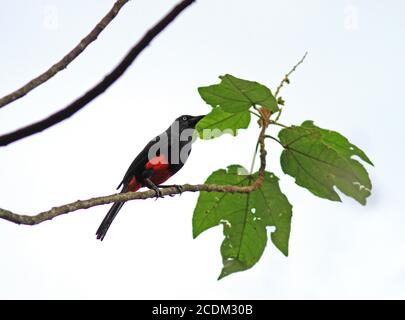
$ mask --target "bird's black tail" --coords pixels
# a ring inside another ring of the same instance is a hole
[[[111,224],[118,213],[120,209],[121,209],[125,202],[117,202],[113,204],[113,205],[110,209],[100,225],[96,233],[97,238],[101,241],[103,240]]]

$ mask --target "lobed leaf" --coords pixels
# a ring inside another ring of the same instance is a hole
[[[292,212],[292,207],[285,196],[280,190],[277,177],[272,173],[266,172],[264,182],[260,189],[247,194],[237,193],[224,193],[216,192],[200,194],[193,216],[193,237],[195,238],[204,231],[222,223],[225,238],[221,246],[221,252],[223,260],[223,268],[219,277],[222,278],[232,273],[249,269],[260,259],[267,242],[267,234],[266,227],[275,225],[275,229],[271,234],[271,239],[273,243],[283,254],[288,255],[288,245]],[[253,175],[239,174],[247,171],[239,165],[232,165],[225,170],[221,169],[212,173],[205,183],[210,184],[235,185],[244,186],[248,185],[257,178],[257,173]]]
[[[249,125],[251,118],[249,111],[244,111],[236,113],[228,113],[224,111],[220,108],[214,108],[211,112],[204,117],[197,125],[196,129],[200,137],[201,138],[206,140],[218,137],[225,133],[228,133],[237,136],[237,129],[246,129]]]
[[[357,156],[364,161],[372,165],[372,163],[362,150],[352,144],[343,136],[336,132],[320,128],[314,125],[312,121],[306,121],[300,126],[294,126],[284,129],[279,132],[279,138],[284,147],[284,150],[281,155],[281,165],[284,172],[294,177],[297,184],[307,189],[314,194],[320,197],[335,201],[342,201],[334,188],[335,186],[346,195],[353,198],[363,205],[366,205],[366,199],[371,193],[372,186],[367,172],[360,162],[351,157]]]
[[[269,88],[257,82],[240,79],[228,74],[220,77],[222,83],[219,84],[198,88],[199,93],[203,100],[214,108],[221,107],[224,112],[235,113],[245,111],[251,107],[257,105],[267,108],[275,113],[278,109],[277,101]]]

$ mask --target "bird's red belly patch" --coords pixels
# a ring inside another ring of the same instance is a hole
[[[155,171],[151,178],[150,179],[155,185],[159,185],[163,183],[171,177],[171,172],[167,169],[162,169]]]
[[[169,169],[169,164],[167,158],[163,155],[162,155],[154,157],[147,162],[145,167],[148,169],[152,169],[154,172],[150,178],[153,183],[157,185],[158,185],[164,182],[170,178],[172,174],[171,173]]]
[[[150,179],[155,185],[161,184],[170,178],[172,174],[169,169],[169,164],[166,157],[162,155],[153,158],[146,163],[145,168],[148,169],[152,169],[153,173]],[[128,185],[128,191],[134,192],[141,188],[142,184],[138,183],[136,177],[132,177]]]
[[[154,157],[147,162],[145,166],[147,170],[148,169],[152,169],[155,171],[163,170],[168,168],[169,166],[169,164],[167,158],[163,155],[158,156]]]

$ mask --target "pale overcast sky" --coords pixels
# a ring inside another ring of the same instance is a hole
[[[281,178],[281,187],[293,205],[293,218],[288,259],[269,244],[259,263],[251,269],[217,281],[222,264],[219,249],[223,238],[221,226],[192,239],[191,218],[198,195],[189,193],[157,201],[133,201],[125,205],[102,243],[95,239],[95,231],[110,206],[79,211],[33,227],[21,226],[0,220],[0,298],[256,298],[405,298],[405,221],[403,181],[404,151],[404,81],[404,1],[351,0],[343,1],[199,0],[187,10],[148,47],[119,81],[75,116],[47,131],[0,149],[0,207],[24,214],[33,214],[75,200],[113,193],[127,167],[148,140],[165,129],[180,114],[202,114],[211,109],[199,97],[196,87],[217,82],[217,76],[226,73],[264,83],[274,89],[286,71],[308,50],[307,60],[291,78],[291,84],[282,91],[286,104],[282,122],[294,125],[311,118],[319,126],[339,131],[365,150],[376,166],[368,168],[373,184],[372,194],[365,208],[344,195],[342,204],[313,197],[281,172],[278,157],[280,150],[276,144],[270,144],[269,168]],[[58,60],[79,41],[112,6],[113,0],[61,1],[19,1],[4,2],[0,14],[0,97],[17,88]],[[63,72],[24,98],[0,110],[0,132],[4,133],[47,115],[64,106],[93,85],[112,69],[146,29],[170,9],[176,1],[133,1],[125,6],[115,20],[87,50]],[[171,181],[175,183],[201,183],[214,170],[236,163],[249,167],[257,131],[254,127],[235,138],[227,136],[209,142],[197,141],[186,165]]]

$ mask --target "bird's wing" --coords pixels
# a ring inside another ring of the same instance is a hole
[[[159,143],[168,145],[167,144],[167,137],[163,134],[158,136],[151,140],[137,156],[133,161],[129,167],[117,189],[119,189],[123,184],[125,185],[129,183],[132,178],[136,173],[141,171],[145,169],[145,164],[151,159],[148,159],[149,151],[153,145],[154,145],[159,142]]]

